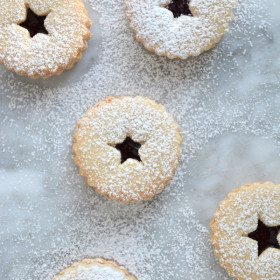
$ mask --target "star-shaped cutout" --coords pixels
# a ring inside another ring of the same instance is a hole
[[[189,8],[189,4],[190,0],[172,0],[172,1],[166,8],[172,12],[174,16],[174,18],[180,17],[182,15],[192,16],[192,14]]]
[[[256,230],[248,235],[248,237],[258,242],[258,256],[259,256],[268,248],[273,248],[280,249],[280,246],[277,239],[277,235],[278,235],[280,230],[280,226],[270,227],[266,226],[263,222],[259,220],[258,222],[258,226]]]
[[[137,142],[135,142],[129,137],[128,137],[123,141],[125,142],[115,145],[115,148],[120,151],[121,155],[121,164],[125,162],[128,158],[131,158],[136,160],[141,161],[141,159],[138,152],[141,146],[141,144]]]
[[[45,18],[46,20],[47,15],[43,16],[39,16],[34,13],[30,8],[28,8],[27,13],[26,20],[18,25],[28,30],[31,38],[35,36],[35,35],[39,33],[48,34],[48,32],[45,27],[44,24]]]

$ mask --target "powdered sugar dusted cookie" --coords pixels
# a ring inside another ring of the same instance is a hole
[[[53,75],[57,75],[62,74],[63,70],[72,68],[75,62],[82,58],[82,53],[87,47],[87,42],[91,35],[89,29],[91,24],[84,6],[81,0],[6,0],[0,2],[0,62],[4,64],[7,68],[21,75],[27,75],[32,78],[36,78],[40,77],[47,78]]]
[[[136,280],[136,278],[128,274],[127,270],[118,266],[113,262],[104,260],[99,258],[93,260],[89,259],[86,259],[81,262],[76,263],[64,270],[57,276],[52,280]]]
[[[211,223],[212,235],[211,241],[214,246],[214,250],[215,254],[219,259],[221,266],[225,268],[230,276],[240,280],[273,279],[280,279],[280,185],[275,185],[272,183],[269,182],[265,183],[257,183],[250,185],[246,185],[230,193],[226,199],[220,203],[218,208]]]
[[[214,47],[229,29],[229,24],[233,18],[232,8],[236,5],[235,0],[125,0],[127,8],[127,16],[130,22],[130,26],[135,33],[137,40],[143,43],[148,50],[152,51],[161,56],[166,56],[170,58],[178,58],[185,59],[190,56],[196,56]]]
[[[137,202],[141,200],[148,200],[156,194],[162,191],[163,187],[170,181],[177,167],[181,151],[180,147],[182,140],[179,127],[171,115],[167,113],[164,107],[147,98],[139,97],[134,98],[130,97],[115,98],[109,97],[104,102],[100,102],[94,107],[88,110],[85,117],[78,122],[78,128],[74,135],[74,142],[73,151],[75,155],[74,161],[79,167],[80,174],[86,178],[87,184],[95,188],[98,193],[105,195],[110,199],[115,199],[122,202]]]

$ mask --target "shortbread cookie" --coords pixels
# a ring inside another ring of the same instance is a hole
[[[219,260],[222,267],[225,268],[229,275],[239,280],[280,279],[280,185],[275,185],[272,183],[269,182],[265,183],[257,183],[250,185],[246,185],[230,193],[226,199],[220,203],[218,208],[211,223],[212,235],[211,241],[214,246],[214,251]]]
[[[177,167],[181,151],[180,147],[182,140],[179,127],[171,115],[167,113],[164,107],[147,98],[139,97],[134,98],[130,97],[115,98],[109,97],[106,101],[100,102],[94,107],[88,110],[85,117],[78,122],[78,128],[74,135],[74,142],[73,151],[75,155],[74,161],[79,167],[80,174],[86,178],[87,184],[95,188],[98,193],[106,196],[110,199],[114,199],[123,202],[137,202],[141,200],[148,200],[156,194],[162,191],[163,187],[170,181]]]
[[[176,58],[185,59],[191,56],[196,56],[214,47],[229,29],[229,24],[233,19],[232,9],[236,4],[235,0],[142,0],[125,0],[127,8],[127,16],[130,22],[130,26],[135,33],[137,40],[143,43],[148,50],[152,51],[161,56],[166,56],[171,59]]]
[[[48,78],[53,75],[59,75],[66,69],[72,68],[75,62],[81,59],[83,51],[87,48],[87,42],[91,35],[89,29],[91,24],[84,6],[81,0],[6,0],[0,2],[0,62],[4,64],[7,68],[21,75],[27,75],[32,78]]]
[[[130,275],[127,270],[118,266],[113,262],[104,260],[99,258],[92,260],[90,259],[86,259],[81,262],[76,263],[62,271],[59,275],[52,280],[136,280],[136,278]]]

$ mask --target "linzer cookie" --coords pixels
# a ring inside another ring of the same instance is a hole
[[[171,114],[167,113],[164,107],[147,98],[139,97],[134,98],[130,97],[115,98],[109,97],[104,101],[100,102],[94,107],[88,110],[85,117],[78,122],[78,128],[74,135],[74,142],[73,151],[75,155],[74,161],[79,167],[80,174],[86,178],[87,184],[95,188],[98,193],[106,196],[110,199],[114,199],[123,202],[137,202],[141,200],[148,200],[156,194],[161,192],[165,185],[169,183],[177,167],[181,151],[181,147],[182,139],[179,126],[174,120]]]
[[[118,266],[113,262],[104,260],[99,258],[93,260],[89,259],[86,259],[81,262],[76,263],[62,271],[59,275],[52,279],[54,280],[136,280],[136,278],[130,275],[127,270]]]
[[[214,47],[229,29],[229,24],[233,19],[232,9],[236,4],[235,0],[141,0],[125,0],[127,8],[127,16],[130,22],[130,25],[138,41],[142,42],[147,49],[161,56],[166,56],[172,59],[175,58],[185,59],[190,56],[196,56]]]
[[[87,42],[91,35],[89,29],[91,24],[84,6],[81,0],[6,0],[0,2],[0,62],[4,64],[7,68],[21,75],[27,75],[32,78],[48,78],[53,75],[59,75],[66,69],[72,68],[75,62],[81,59],[83,51],[87,48]]]
[[[244,186],[230,193],[226,199],[220,203],[218,208],[211,223],[212,235],[211,241],[214,246],[214,251],[219,260],[222,267],[225,268],[229,275],[239,280],[280,279],[280,185],[275,185],[272,183],[268,182],[266,183],[257,183]]]

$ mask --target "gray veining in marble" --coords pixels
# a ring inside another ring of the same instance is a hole
[[[25,77],[19,77],[0,66],[0,280],[20,280],[50,279],[64,267],[82,258],[99,256],[115,260],[125,266],[141,280],[151,279],[164,280],[184,280],[230,279],[214,257],[209,240],[208,225],[219,202],[232,190],[244,184],[256,181],[273,181],[280,184],[280,50],[280,2],[276,0],[263,1],[266,11],[264,19],[260,0],[256,3],[261,12],[250,22],[253,31],[249,33],[237,29],[247,24],[242,22],[235,22],[234,33],[228,34],[214,50],[186,62],[170,61],[147,52],[134,38],[123,15],[118,15],[124,23],[125,37],[128,48],[123,50],[123,61],[129,60],[129,52],[139,53],[139,59],[124,69],[117,69],[113,54],[118,38],[112,38],[112,45],[104,35],[100,27],[114,29],[114,24],[101,19],[105,13],[94,11],[87,0],[86,6],[94,23],[92,30],[94,35],[82,60],[71,70],[49,80],[30,80]],[[133,205],[119,205],[95,194],[93,190],[87,187],[74,165],[71,152],[72,136],[78,118],[84,114],[85,109],[108,94],[123,94],[145,95],[164,104],[181,126],[184,139],[182,160],[171,184],[151,201]],[[62,89],[80,82],[85,74],[95,67],[104,70],[104,75],[108,75],[108,79],[98,80],[99,76],[93,72],[92,79],[96,79],[96,85],[82,83],[71,104],[71,97]],[[189,75],[181,68],[197,61],[214,70],[200,82],[200,70]],[[112,65],[106,64],[102,69],[102,43],[112,50]],[[178,73],[178,80],[174,79],[174,75],[163,75],[175,69]],[[224,56],[217,55],[217,62],[210,59],[220,51]],[[111,88],[115,87],[112,93],[106,91],[106,84]],[[110,14],[108,1],[104,1]],[[126,82],[130,76],[132,83]],[[191,82],[193,87],[187,92]],[[124,7],[120,7],[120,11],[124,12]],[[201,90],[201,86],[210,91]],[[162,73],[157,75],[160,68]]]

